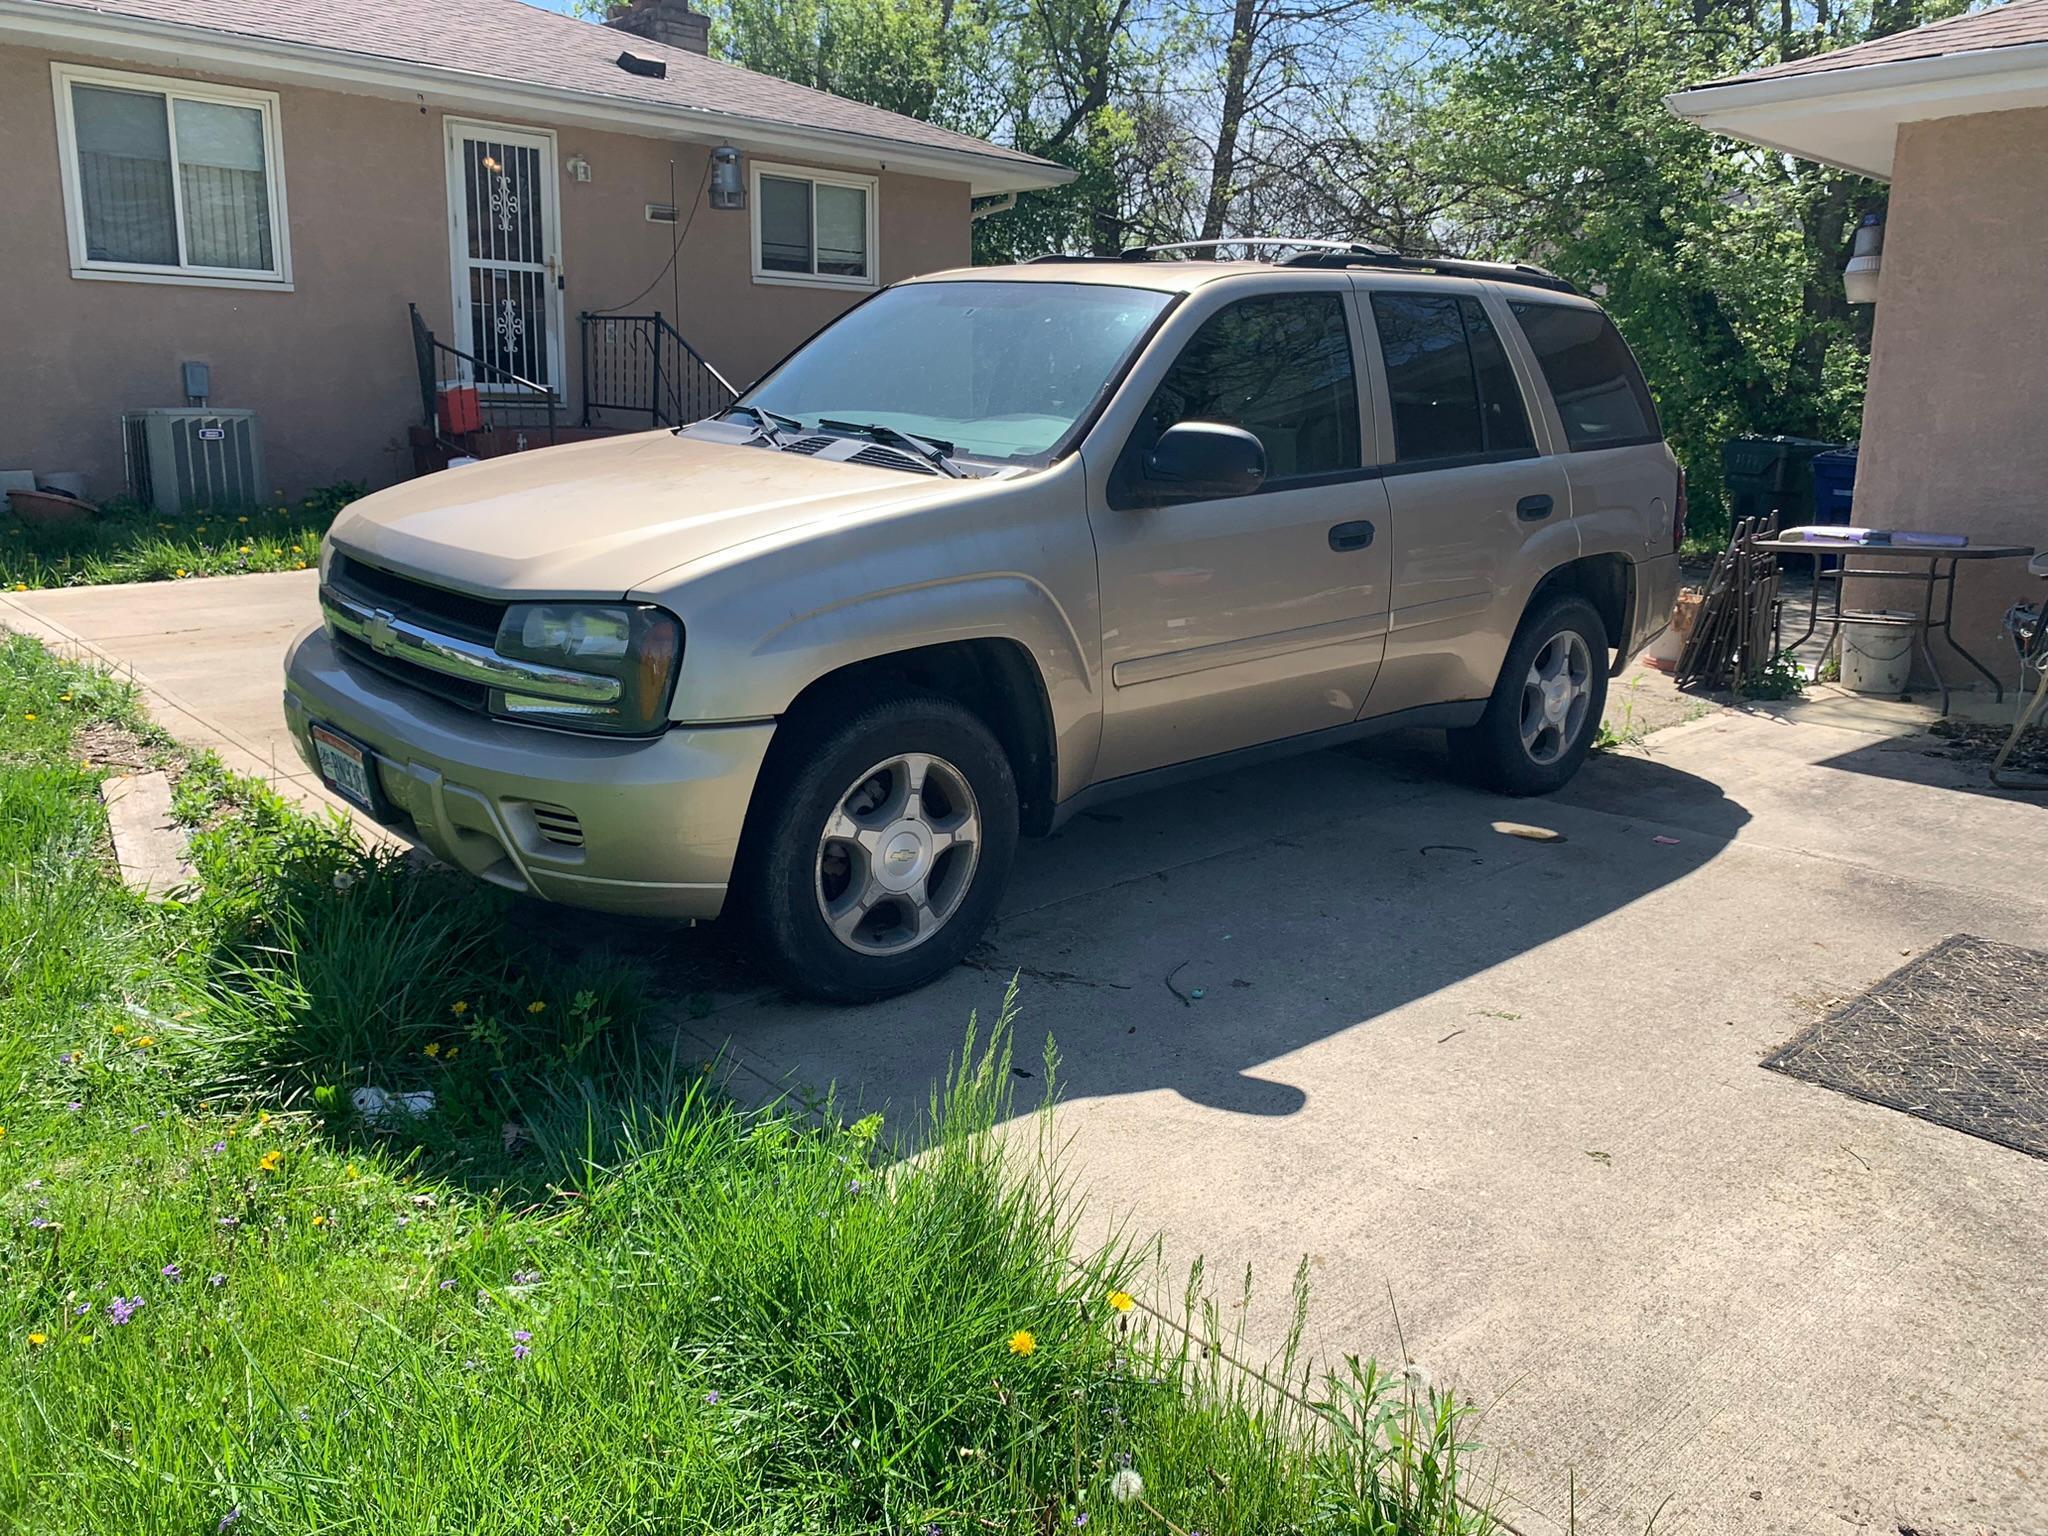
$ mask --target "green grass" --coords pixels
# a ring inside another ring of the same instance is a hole
[[[1016,1532],[1236,1532],[1468,1533],[1492,1529],[1456,1492],[1466,1479],[1463,1410],[1442,1393],[1356,1362],[1320,1376],[1286,1350],[1272,1368],[1300,1392],[1284,1397],[1224,1364],[1223,1314],[1192,1276],[1173,1325],[1118,1303],[1154,1278],[1142,1244],[1080,1245],[1047,1120],[1012,1117],[1009,1012],[965,1047],[926,1111],[901,1125],[731,1104],[706,1068],[663,1047],[644,977],[615,959],[556,955],[519,933],[495,893],[362,850],[150,732],[126,689],[17,640],[0,642],[0,1476],[0,1528],[30,1536],[243,1532]],[[145,904],[110,878],[91,747],[130,736],[175,771],[203,888],[186,902]],[[351,1110],[349,1093],[366,1085],[436,1094],[433,1113],[379,1130]],[[1128,1503],[1110,1493],[1125,1470],[1144,1485]]]
[[[0,502],[0,591],[305,569],[315,563],[321,538],[340,510],[364,493],[365,487],[345,482],[313,492],[296,506],[252,507],[235,511],[199,512],[167,519],[124,500],[110,503],[89,521],[60,528],[25,524]]]

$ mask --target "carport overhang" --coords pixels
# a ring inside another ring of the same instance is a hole
[[[1678,116],[1713,133],[1883,180],[1890,180],[1898,128],[1905,122],[2048,106],[2048,43],[2034,43],[1851,67],[1710,82],[1668,95],[1666,105]]]

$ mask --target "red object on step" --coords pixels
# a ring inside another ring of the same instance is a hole
[[[445,383],[440,386],[438,405],[441,431],[446,437],[480,430],[482,425],[478,391],[474,386],[455,383]]]

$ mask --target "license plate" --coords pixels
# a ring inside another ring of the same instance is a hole
[[[382,814],[372,752],[366,746],[324,725],[312,724],[310,732],[322,779],[329,789],[375,817]]]

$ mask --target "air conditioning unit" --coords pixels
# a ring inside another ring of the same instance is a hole
[[[259,420],[254,411],[181,408],[156,408],[127,413],[122,417],[129,493],[165,517],[196,510],[227,510],[263,504],[267,491]]]

